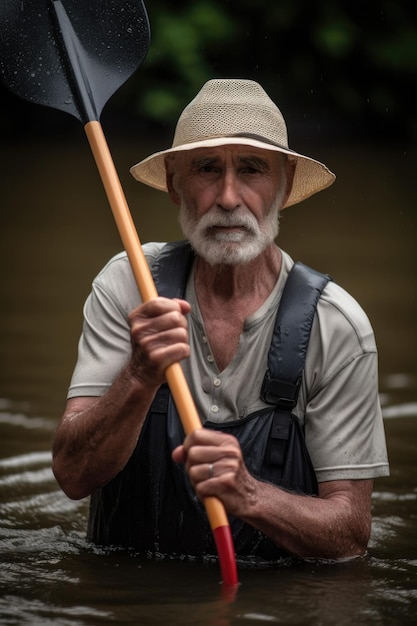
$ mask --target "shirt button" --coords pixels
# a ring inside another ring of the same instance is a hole
[[[207,340],[206,336],[202,336],[202,340],[204,344],[207,344]]]
[[[211,410],[214,413],[218,413],[219,411],[219,407],[216,405],[212,405]]]
[[[221,386],[221,379],[217,378],[216,377],[213,381],[214,386],[217,387]]]
[[[215,362],[214,361],[214,359],[213,355],[209,354],[207,357],[207,361],[211,363]]]

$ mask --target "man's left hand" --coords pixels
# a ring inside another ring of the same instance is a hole
[[[177,447],[172,454],[173,460],[179,463],[184,463],[189,477],[197,495],[201,500],[211,496],[219,498],[223,503],[227,512],[238,517],[243,517],[256,498],[256,488],[257,482],[250,474],[245,465],[239,443],[234,436],[216,431],[205,429],[197,429],[185,438],[183,445]]]

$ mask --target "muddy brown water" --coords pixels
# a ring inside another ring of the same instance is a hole
[[[417,380],[416,216],[414,186],[416,153],[400,147],[325,147],[314,154],[339,174],[334,187],[283,214],[279,243],[294,257],[330,274],[359,300],[373,322],[380,352],[380,387],[391,467],[391,477],[376,480],[373,501],[373,525],[368,557],[344,563],[328,564],[313,561],[282,566],[273,571],[246,569],[239,570],[240,587],[234,601],[226,601],[221,594],[219,570],[215,564],[143,560],[123,554],[105,554],[85,544],[87,501],[71,502],[59,490],[50,470],[50,444],[53,430],[62,411],[80,330],[82,305],[94,275],[121,246],[91,155],[82,137],[22,143],[9,141],[1,146],[0,266],[1,270],[0,331],[0,624],[44,625],[143,624],[201,625],[310,624],[317,625],[414,624],[417,608]],[[111,147],[142,241],[177,239],[180,235],[174,210],[163,193],[145,189],[129,178],[128,167],[148,151],[127,140]]]

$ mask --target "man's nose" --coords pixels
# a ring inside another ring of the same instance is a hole
[[[218,200],[218,205],[225,210],[232,210],[237,208],[241,205],[240,188],[238,177],[234,171],[230,169],[226,169],[219,181]]]

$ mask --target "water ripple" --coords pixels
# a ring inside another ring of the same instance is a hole
[[[73,626],[76,624],[86,624],[85,620],[79,622],[79,618],[105,618],[109,616],[109,612],[86,606],[56,606],[49,602],[46,603],[36,599],[28,600],[24,598],[15,596],[11,594],[0,599],[0,615],[11,619],[10,624],[17,624],[35,626],[55,626],[59,623],[60,626]]]
[[[29,430],[32,429],[37,429],[49,431],[53,431],[56,426],[56,422],[53,420],[41,417],[29,417],[22,413],[0,412],[0,424],[6,424],[12,426],[22,427]]]
[[[403,403],[403,404],[387,406],[382,408],[383,419],[397,418],[408,417],[417,417],[417,402],[410,402],[408,403]]]
[[[51,452],[32,452],[30,453],[16,456],[3,459],[0,459],[0,469],[8,469],[24,467],[41,464],[50,464],[51,460]]]

